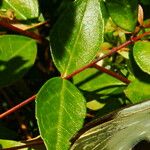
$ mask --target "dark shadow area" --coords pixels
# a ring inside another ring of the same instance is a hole
[[[130,58],[129,67],[131,71],[134,75],[135,77],[141,81],[148,83],[150,83],[150,78],[149,74],[146,73],[142,71],[135,61],[133,55],[133,51],[130,51],[129,56]]]
[[[48,0],[42,1],[44,0],[38,0],[40,8],[39,8],[43,15],[45,19],[50,19],[54,20],[54,19],[57,15],[56,14],[58,13],[56,13],[60,6],[63,2],[63,0]]]
[[[141,141],[135,145],[132,149],[133,150],[150,150],[150,142],[146,140],[143,140]]]
[[[145,4],[143,3],[141,3],[142,8],[143,8],[144,13],[144,17],[145,21],[147,19],[149,19],[150,6],[150,2],[149,4],[148,0],[147,1],[146,3],[146,0],[145,0]]]
[[[47,0],[45,1],[39,0],[40,11],[41,11],[45,19],[49,19],[50,21],[50,34],[51,46],[53,50],[53,55],[58,58],[55,58],[61,60],[64,56],[65,48],[66,44],[70,38],[71,34],[72,36],[72,32],[74,25],[75,11],[76,8],[75,7],[72,0]]]
[[[69,2],[71,3],[67,4],[64,10],[62,10],[60,17],[57,19],[54,25],[53,27],[52,25],[52,30],[50,32],[50,38],[52,50],[53,56],[55,56],[55,60],[59,61],[64,58],[64,54],[65,56],[67,52],[66,47],[66,46],[69,40],[70,43],[70,39],[73,34],[73,30],[74,30],[76,10],[75,6],[73,2]]]
[[[21,57],[17,56],[19,57],[15,57],[11,59],[8,61],[4,61],[0,60],[0,78],[1,76],[0,83],[1,88],[2,86],[6,86],[12,83],[13,82],[14,82],[21,78],[24,74],[29,68],[26,68],[22,69],[22,67],[29,61],[23,60]]]

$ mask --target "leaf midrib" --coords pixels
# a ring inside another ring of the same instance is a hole
[[[25,16],[17,9],[9,2],[7,1],[9,0],[5,0],[8,5],[12,8],[25,19],[27,19],[26,16]]]
[[[68,69],[70,66],[71,61],[74,56],[75,50],[76,45],[80,36],[80,34],[83,24],[82,24],[85,14],[86,8],[88,4],[88,0],[87,1],[85,5],[84,12],[84,13],[78,28],[77,30],[78,32],[76,33],[78,33],[75,39],[76,39],[73,46],[71,55],[70,56],[65,70],[64,75],[65,77],[67,75]]]
[[[62,125],[61,127],[62,123],[63,119],[62,121],[63,111],[63,107],[62,107],[64,103],[64,91],[65,83],[63,82],[65,82],[62,78],[62,84],[60,92],[60,107],[58,115],[58,119],[57,132],[57,139],[56,146],[56,150],[59,150],[60,145],[60,141],[61,137],[60,139],[61,133],[60,135],[62,128],[61,129]]]

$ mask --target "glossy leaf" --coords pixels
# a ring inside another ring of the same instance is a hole
[[[132,81],[126,89],[125,92],[126,96],[134,103],[135,103],[139,102],[143,100],[147,100],[150,99],[150,83],[147,79],[147,82],[142,81],[135,79],[136,80]]]
[[[54,78],[52,79],[51,79],[42,87],[37,96],[36,103],[36,115],[40,132],[41,135],[46,145],[47,149],[48,150],[68,150],[70,143],[69,141],[72,136],[81,128],[85,117],[86,112],[85,109],[86,108],[85,103],[85,99],[75,86],[68,81],[60,78]]]
[[[18,19],[24,19],[22,20],[37,18],[39,15],[39,11],[38,0],[2,0],[2,4],[1,2],[0,7],[1,11],[5,11],[6,12],[6,16],[7,15],[11,15],[10,12],[9,13],[9,14],[7,13],[8,11],[12,11],[14,12],[14,17],[16,17]],[[8,16],[7,16],[8,18],[10,17]]]
[[[91,61],[96,56],[97,52],[100,48],[100,46],[103,41],[104,23],[104,19],[102,10],[105,10],[100,7],[104,7],[104,6],[100,0],[76,0],[78,1],[71,2],[71,3],[61,16],[60,18],[55,25],[51,34],[51,40],[52,54],[54,62],[59,71],[65,76],[78,69]]]
[[[111,114],[103,118],[98,121],[99,120],[92,121],[94,122],[90,124],[85,127],[85,132],[83,128],[82,133],[79,137],[73,145],[71,149],[72,150],[128,150],[133,148],[139,141],[144,140],[150,141],[150,119],[147,118],[150,118],[150,101],[147,101],[124,109],[112,114]],[[94,128],[94,124],[95,122],[96,126]]]
[[[0,36],[0,75],[1,79],[0,80],[0,86],[4,86],[12,83],[13,82],[14,82],[23,76],[29,69],[34,63],[36,56],[37,49],[36,44],[36,42],[32,39],[23,36],[13,35],[2,35],[4,36]]]
[[[137,21],[138,13],[138,1],[136,0],[106,0],[106,5],[108,9],[110,15],[112,19],[115,23],[115,24],[124,29],[128,31],[134,32]]]
[[[149,62],[150,58],[150,50],[149,52],[150,46],[150,42],[146,41],[148,42],[144,41],[140,41],[140,42],[135,43],[133,51],[133,55],[136,62],[141,69],[145,72],[149,74],[150,74],[150,60]]]

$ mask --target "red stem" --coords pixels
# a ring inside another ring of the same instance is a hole
[[[35,100],[36,95],[33,95],[33,96],[29,98],[17,105],[12,108],[1,114],[0,115],[0,119],[1,119],[16,111],[30,102],[34,100]]]
[[[110,51],[110,52],[104,55],[103,56],[96,59],[90,63],[79,69],[75,71],[69,75],[65,76],[67,77],[61,77],[65,79],[69,79],[71,78],[75,75],[79,73],[84,70],[93,66],[99,61],[109,56],[110,56],[115,53],[119,50],[139,40],[145,36],[148,35],[150,35],[150,32],[145,32],[145,33],[138,35],[140,36],[134,37],[130,37],[132,38],[119,46],[114,48],[111,50]],[[30,102],[34,100],[36,96],[35,95],[33,96],[21,103],[17,105],[9,110],[5,112],[0,115],[0,119],[1,119],[14,112]],[[131,82],[129,81],[124,81],[127,82]]]
[[[79,69],[78,69],[72,73],[66,76],[67,77],[61,77],[65,79],[70,79],[71,78],[75,75],[83,71],[88,68],[92,67],[93,66],[98,62],[103,59],[109,56],[110,56],[115,53],[119,50],[131,44],[132,43],[134,42],[132,40],[134,39],[130,40],[124,43],[117,47],[115,47],[111,50],[109,51],[111,52],[109,52],[101,57],[100,57],[96,59],[90,63]]]
[[[135,37],[131,37],[131,39],[120,45],[111,49],[110,52],[109,52],[101,57],[100,57],[96,59],[90,63],[81,68],[78,69],[72,73],[64,77],[61,77],[65,79],[69,79],[71,78],[75,75],[81,72],[90,67],[91,67],[99,61],[109,56],[110,56],[118,51],[123,48],[135,42],[136,42],[142,38],[147,35],[150,35],[150,32],[145,32],[145,33],[138,35],[140,36]]]
[[[3,21],[0,21],[0,26],[1,26],[8,29],[16,32],[21,34],[32,38],[36,40],[40,43],[41,43],[46,40],[41,36],[32,32],[26,31],[25,31],[10,24]]]
[[[95,63],[94,67],[99,70],[112,76],[116,78],[117,79],[118,79],[123,82],[127,84],[129,84],[131,81],[124,77],[112,71],[100,66],[96,64]]]

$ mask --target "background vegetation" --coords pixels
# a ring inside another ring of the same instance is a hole
[[[0,114],[0,144],[1,148],[7,150],[23,148],[26,149],[46,149],[51,150],[84,149],[112,149],[116,150],[122,148],[127,149],[136,148],[136,144],[140,141],[146,142],[150,140],[149,126],[150,102],[148,101],[150,97],[150,44],[149,40],[150,36],[150,4],[149,0],[82,0],[23,0],[14,1],[12,0],[2,0],[0,3]],[[133,104],[137,104],[131,107],[123,109],[125,107]],[[126,139],[123,141],[119,144],[121,139]],[[122,110],[116,111],[121,108]]]

